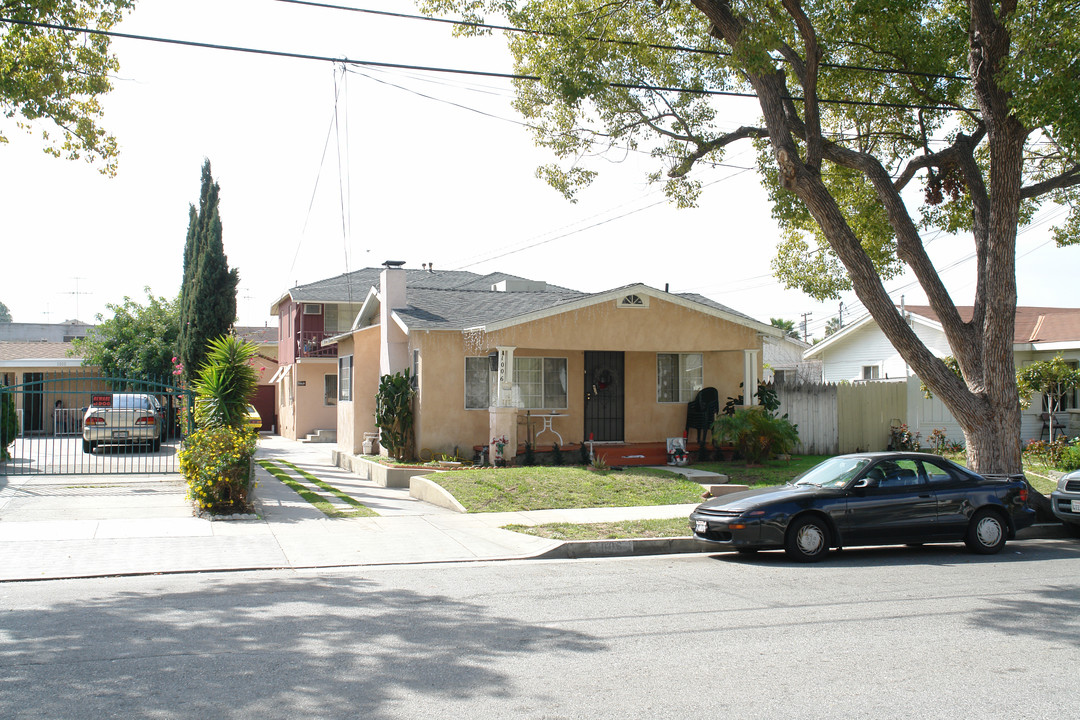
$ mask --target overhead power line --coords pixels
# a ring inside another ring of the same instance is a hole
[[[505,32],[554,37],[558,37],[558,33],[512,26],[403,13],[347,6],[310,0],[275,0],[281,3],[389,17],[393,18],[436,23],[487,30],[497,30]],[[732,56],[730,51],[665,44],[647,43],[635,40],[584,35],[582,39],[595,42],[723,57]],[[843,69],[894,75],[965,81],[970,78],[958,75],[899,69],[892,69],[834,63],[822,62],[820,66],[836,69]]]
[[[291,59],[315,61],[381,68],[456,74],[537,82],[543,80],[539,76],[523,74],[382,62],[239,46],[143,35],[91,28],[0,17],[0,23],[67,32],[85,33],[91,35],[132,40]],[[685,88],[628,83],[610,82],[607,86],[621,89],[728,97],[757,98],[755,93],[711,89]],[[822,104],[934,111],[956,111],[958,107],[853,100],[849,99],[839,100],[818,97],[817,102]],[[800,102],[806,100],[798,96],[789,96],[790,100]]]

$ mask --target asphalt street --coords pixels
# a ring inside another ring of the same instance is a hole
[[[536,718],[895,718],[1070,717],[1080,705],[1080,579],[1080,541],[1061,538],[1016,541],[997,557],[972,556],[959,545],[844,550],[819,565],[792,564],[780,553],[660,556],[593,560],[517,561],[87,579],[0,584],[0,718]]]

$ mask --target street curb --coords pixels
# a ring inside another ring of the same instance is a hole
[[[689,553],[710,553],[723,552],[729,549],[719,545],[689,537],[675,537],[671,538],[626,539],[595,541],[564,541],[561,545],[537,555],[531,556],[531,559],[575,559]]]
[[[577,559],[689,553],[703,553],[712,554],[735,551],[733,547],[699,540],[693,537],[666,538],[564,541],[561,545],[534,556],[528,559]],[[1066,539],[1075,537],[1070,529],[1059,523],[1044,523],[1025,528],[1017,533],[1016,540],[1046,539]]]

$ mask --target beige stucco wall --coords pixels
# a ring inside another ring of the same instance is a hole
[[[301,439],[318,429],[335,429],[337,421],[337,406],[324,404],[324,375],[337,373],[336,359],[311,359],[299,362],[294,365],[287,381],[293,384],[295,406],[291,408],[279,405],[280,435],[294,440]]]
[[[532,356],[567,357],[568,377],[568,416],[552,421],[566,444],[584,440],[584,354],[587,349],[625,352],[625,412],[624,439],[628,442],[658,441],[682,434],[686,417],[686,403],[658,403],[656,399],[656,353],[699,352],[703,354],[705,386],[717,387],[722,403],[726,397],[740,394],[743,377],[744,349],[761,349],[761,341],[755,330],[652,297],[648,308],[616,308],[614,301],[490,333],[433,332],[413,331],[409,349],[420,349],[420,399],[417,423],[417,448],[450,453],[456,445],[464,452],[489,441],[489,411],[464,409],[464,357],[484,355],[499,346],[515,346],[515,357]],[[544,432],[539,441],[546,444],[555,437]],[[519,425],[519,440],[526,438],[524,428]],[[539,431],[541,422],[534,420],[533,433]]]
[[[340,402],[337,411],[337,448],[343,452],[355,454],[361,453],[364,433],[377,431],[374,421],[375,401],[380,375],[380,326],[374,326],[357,332],[338,342],[338,357],[353,355],[353,400]]]

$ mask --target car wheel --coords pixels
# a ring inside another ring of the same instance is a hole
[[[91,453],[93,448],[92,444],[89,440],[83,439],[82,442],[82,451],[87,454]]]
[[[965,542],[968,548],[973,552],[980,554],[996,554],[1004,547],[1007,537],[1007,527],[1002,517],[994,511],[984,509],[975,513],[968,526]]]
[[[151,445],[153,452],[159,452],[161,445],[161,439],[155,439]]]
[[[799,562],[816,562],[822,560],[829,552],[830,535],[828,527],[823,519],[811,515],[802,517],[794,522],[788,529],[785,544],[785,551],[790,558]]]

